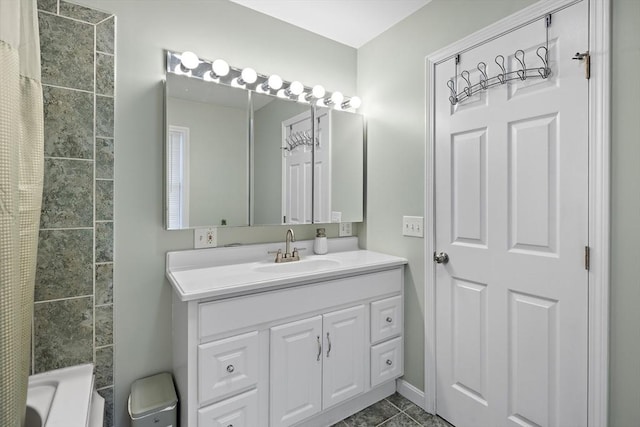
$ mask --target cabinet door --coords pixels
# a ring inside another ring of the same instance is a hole
[[[364,373],[365,339],[364,316],[364,305],[353,307],[323,315],[324,353],[323,376],[323,409],[333,406],[364,391]]]
[[[258,406],[257,389],[253,390],[198,410],[198,427],[253,427],[258,426]]]
[[[322,316],[317,316],[310,318],[273,327],[270,331],[270,409],[271,427],[290,426],[320,411],[321,407],[322,353]]]

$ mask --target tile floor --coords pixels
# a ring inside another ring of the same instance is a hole
[[[332,427],[416,427],[422,426],[429,427],[454,427],[441,418],[427,413],[417,406],[399,394],[395,393],[387,398],[380,401],[336,424]]]

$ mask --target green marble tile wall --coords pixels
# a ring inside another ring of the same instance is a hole
[[[90,362],[95,364],[96,386],[106,401],[105,427],[113,425],[113,190],[114,65],[115,59],[114,45],[115,19],[113,15],[61,0],[38,0],[45,127],[45,172],[36,279],[32,348],[32,373]]]

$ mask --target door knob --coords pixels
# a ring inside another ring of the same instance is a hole
[[[434,251],[434,261],[439,264],[444,264],[448,263],[449,259],[449,257],[447,253],[443,252],[435,253]]]

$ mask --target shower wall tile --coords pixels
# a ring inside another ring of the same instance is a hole
[[[113,259],[113,222],[100,222],[95,225],[96,234],[95,241],[96,262],[102,263],[105,262],[111,262]]]
[[[113,344],[113,305],[107,305],[105,306],[97,306],[95,309],[95,338],[97,347]]]
[[[96,305],[112,304],[113,300],[113,263],[109,263],[105,264],[96,264],[95,295],[95,301]]]
[[[95,204],[96,208],[96,221],[113,220],[113,181],[109,180],[98,180],[96,183]]]
[[[114,107],[113,98],[101,96],[96,96],[96,136],[101,137],[113,137],[114,123]]]
[[[93,226],[93,161],[60,159],[54,159],[46,158],[44,162],[44,178],[41,217],[41,228],[66,228],[89,227]]]
[[[34,304],[34,365],[36,373],[59,368],[93,361],[93,297],[87,297],[66,300],[40,303]]]
[[[97,392],[105,399],[104,418],[104,426],[109,427],[113,426],[113,386],[108,388],[101,389]]]
[[[103,12],[61,0],[60,3],[59,13],[63,16],[76,19],[87,22],[87,23],[96,24],[110,17],[112,15]]]
[[[113,346],[106,346],[108,347],[97,348],[96,353],[95,374],[96,388],[101,388],[113,384]]]
[[[39,22],[41,46],[41,65],[42,83],[70,88],[93,91],[94,59],[94,36],[95,26],[58,16],[39,12]]]
[[[96,138],[96,178],[101,179],[113,179],[114,147],[113,149],[114,139],[110,139]]]
[[[89,229],[81,230],[41,230],[39,234],[35,287],[35,301],[43,301],[55,299],[89,295],[93,294],[93,253],[92,249],[93,239],[93,230]]]
[[[94,120],[93,113],[93,94],[91,93],[53,87],[44,85],[43,89],[44,111],[44,156],[59,157],[93,159],[93,124]]]
[[[115,17],[112,17],[96,25],[96,49],[98,52],[109,53],[114,54],[115,22]]]
[[[58,0],[38,0],[37,2],[37,6],[38,10],[41,10],[53,13],[57,13],[57,10]]]
[[[114,92],[114,57],[111,55],[97,53],[96,56],[96,94],[113,96]]]

